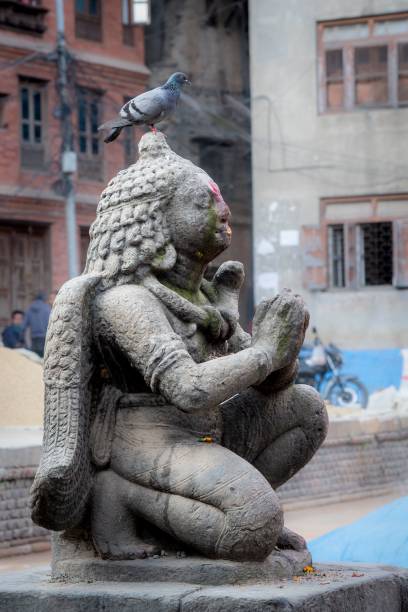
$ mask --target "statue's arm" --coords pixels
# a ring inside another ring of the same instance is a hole
[[[116,288],[101,295],[97,302],[97,333],[103,334],[123,350],[136,368],[142,373],[146,382],[152,390],[161,394],[170,402],[187,411],[213,406],[220,403],[241,391],[264,380],[272,370],[276,368],[272,354],[262,346],[253,345],[239,352],[198,364],[191,358],[181,338],[173,331],[159,302],[144,287],[128,285]]]

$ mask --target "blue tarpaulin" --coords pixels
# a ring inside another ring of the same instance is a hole
[[[314,562],[352,562],[375,563],[408,567],[408,497],[402,497],[366,515],[357,521],[347,526],[335,530],[308,543]],[[324,506],[319,510],[324,513]]]

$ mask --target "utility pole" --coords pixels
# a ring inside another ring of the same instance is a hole
[[[61,164],[65,202],[66,229],[68,250],[68,262],[69,278],[79,275],[78,264],[78,249],[76,215],[76,203],[73,176],[76,171],[76,153],[73,147],[73,131],[71,119],[71,109],[68,92],[67,59],[68,54],[65,39],[64,12],[64,0],[55,0],[57,32],[57,43],[56,47],[57,55],[57,89],[59,97],[62,145],[61,144]]]

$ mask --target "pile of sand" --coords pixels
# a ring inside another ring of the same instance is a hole
[[[42,425],[43,415],[43,399],[44,387],[42,377],[42,365],[33,361],[17,351],[6,348],[0,346],[0,427],[17,426],[35,426]]]

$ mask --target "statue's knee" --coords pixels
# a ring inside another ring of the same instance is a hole
[[[308,437],[312,436],[317,447],[321,445],[326,437],[328,429],[328,415],[324,401],[318,391],[309,385],[300,384],[293,387],[293,400],[299,407],[299,412],[302,416],[303,425],[308,434]]]
[[[283,512],[279,501],[274,491],[268,484],[269,490],[256,496],[239,509],[232,509],[226,512],[226,528],[218,547],[217,556],[224,558],[236,560],[263,560],[273,551],[283,527]]]

